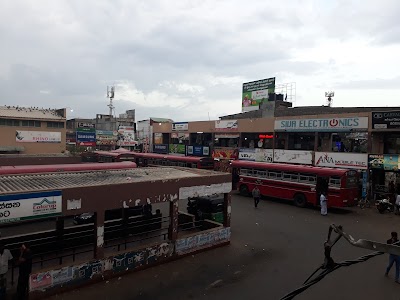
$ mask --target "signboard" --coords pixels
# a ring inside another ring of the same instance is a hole
[[[212,157],[216,159],[232,159],[230,160],[238,159],[239,152],[237,148],[223,147],[214,147]]]
[[[116,131],[110,131],[96,130],[96,144],[99,145],[116,145],[118,132]]]
[[[77,131],[76,134],[76,144],[82,146],[89,146],[93,147],[96,146],[96,134],[95,132]]]
[[[355,169],[366,170],[368,167],[368,154],[348,153],[324,152],[315,152],[315,166],[326,167],[333,167],[340,168]]]
[[[79,122],[77,127],[80,128],[90,128],[94,129],[95,128],[95,124],[91,123],[81,122]]]
[[[185,154],[186,146],[183,144],[169,144],[169,153],[174,154]]]
[[[163,144],[163,134],[161,133],[154,133],[154,144]]]
[[[400,111],[389,111],[385,112],[373,112],[372,115],[372,128],[375,129],[399,129],[400,127]]]
[[[168,144],[154,144],[153,147],[153,153],[166,154],[168,154],[169,150],[168,149]]]
[[[368,164],[370,168],[375,169],[382,169],[386,171],[398,171],[400,167],[399,155],[395,154],[394,155],[386,154],[382,155],[370,154],[368,157]]]
[[[46,192],[22,194],[6,195],[0,195],[0,223],[4,223],[43,218],[61,215],[62,209],[62,196],[61,191],[54,191],[50,192]]]
[[[274,150],[274,162],[281,163],[288,163],[299,164],[312,165],[312,159],[313,153],[312,151],[300,150],[287,150],[278,149]]]
[[[94,133],[96,132],[95,128],[78,128],[77,131],[82,132],[90,132]]]
[[[215,121],[215,131],[238,131],[238,121],[236,120],[219,120]]]
[[[187,146],[186,149],[186,155],[191,156],[209,156],[210,154],[210,150],[208,146]]]
[[[340,131],[346,131],[358,129],[368,129],[368,117],[350,117],[348,118],[332,118],[310,119],[297,119],[279,120],[275,120],[275,131],[284,131],[291,132],[296,131],[300,132],[311,131],[331,131],[335,132]]]
[[[187,131],[188,129],[188,122],[176,122],[172,123],[172,131]]]
[[[185,133],[175,132],[170,134],[172,139],[185,140],[189,140],[189,133]]]
[[[135,140],[135,136],[134,127],[130,126],[119,126],[118,132],[118,136],[117,145],[120,146],[133,146],[137,145],[137,141]]]
[[[275,77],[271,78],[244,83],[243,82],[242,97],[242,112],[250,111],[259,109],[260,104],[265,101],[268,101],[270,94],[275,92]]]
[[[240,148],[239,151],[239,160],[243,160],[261,162],[267,162],[272,163],[273,161],[273,149],[250,148]]]
[[[39,143],[61,143],[61,132],[54,132],[32,131],[16,131],[16,142],[20,142]]]

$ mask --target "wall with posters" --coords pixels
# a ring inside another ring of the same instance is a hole
[[[329,118],[307,119],[285,119],[275,120],[275,131],[297,132],[316,131],[328,131],[335,132],[339,131],[360,130],[368,130],[368,117],[348,117],[346,118]]]
[[[16,142],[21,143],[61,143],[61,132],[56,132],[34,131],[16,131],[15,140]]]
[[[229,159],[233,160],[234,159],[238,159],[239,155],[239,151],[237,148],[223,147],[214,147],[212,155],[213,158],[218,159]]]
[[[134,127],[130,126],[119,126],[118,131],[118,136],[117,145],[120,146],[133,146],[137,145],[137,141],[135,140],[135,136]]]
[[[273,149],[252,148],[240,148],[239,151],[239,155],[238,159],[241,160],[253,161],[260,162],[265,162],[272,163],[273,161]]]
[[[315,152],[314,165],[322,167],[330,167],[343,168],[365,170],[368,168],[368,154],[348,153],[324,152]]]
[[[243,82],[242,93],[242,112],[250,111],[259,109],[260,104],[265,101],[268,101],[270,94],[275,92],[275,77],[271,78],[244,83]]]
[[[216,121],[215,122],[215,131],[218,132],[223,131],[227,132],[232,131],[238,131],[238,120],[218,120]]]
[[[291,150],[275,149],[274,152],[274,162],[281,163],[288,163],[299,164],[312,165],[313,153],[313,151],[297,150]]]
[[[54,191],[50,192],[30,193],[24,194],[2,195],[0,197],[0,223],[5,223],[44,218],[61,215],[62,211],[62,195],[61,191]]]

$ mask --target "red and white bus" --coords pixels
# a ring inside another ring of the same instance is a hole
[[[139,167],[154,166],[175,166],[191,168],[205,169],[214,170],[214,162],[213,158],[209,157],[202,157],[184,156],[168,155],[152,153],[133,153],[136,157],[136,162]]]
[[[0,167],[0,175],[24,174],[35,173],[43,173],[66,172],[77,172],[103,170],[111,170],[132,169],[137,167],[136,163],[132,162],[122,162],[118,163],[106,163],[102,164],[96,163],[74,164],[43,165],[33,165],[11,166],[4,166]]]
[[[260,188],[261,195],[276,198],[288,200],[293,200],[297,206],[302,207],[310,204],[315,206],[319,204],[319,198],[321,191],[327,191],[328,206],[333,207],[341,207],[352,206],[356,204],[358,200],[358,173],[353,170],[327,168],[308,166],[273,163],[261,163],[236,160],[232,162],[233,189],[238,189],[242,195],[249,195],[256,185]]]

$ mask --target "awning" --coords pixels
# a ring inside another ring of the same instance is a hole
[[[219,134],[215,134],[215,138],[239,138],[240,136],[239,134],[235,134],[229,133],[224,134],[218,133]]]

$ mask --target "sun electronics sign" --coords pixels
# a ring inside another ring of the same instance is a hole
[[[275,120],[275,131],[284,131],[291,132],[298,131],[296,132],[315,131],[334,131],[332,132],[366,129],[368,128],[368,117],[351,117],[347,118],[342,118],[302,119],[279,120]]]

